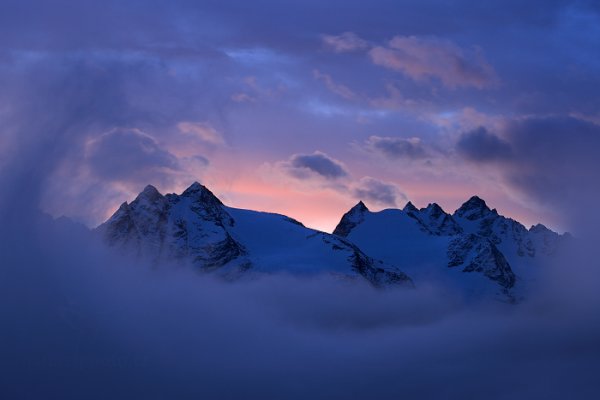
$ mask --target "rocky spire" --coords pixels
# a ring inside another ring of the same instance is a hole
[[[162,197],[161,193],[152,185],[147,185],[139,194],[136,198],[136,200],[144,200],[148,201],[153,202]]]
[[[206,204],[219,205],[224,205],[209,189],[197,182],[193,182],[181,195],[181,197],[188,197],[193,199],[200,203]]]
[[[359,224],[364,220],[364,215],[370,211],[362,201],[360,201],[346,213],[343,216],[339,223],[334,230],[333,234],[344,237],[347,237],[353,228]]]
[[[484,200],[477,196],[472,196],[468,201],[463,204],[460,208],[455,211],[454,215],[463,218],[470,220],[474,220],[479,219],[487,215],[492,212]]]
[[[418,212],[418,210],[411,201],[408,201],[408,202],[403,209],[403,211],[407,213],[412,212]]]

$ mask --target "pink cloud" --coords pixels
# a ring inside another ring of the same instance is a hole
[[[221,134],[213,127],[209,123],[205,122],[198,122],[182,121],[176,125],[180,132],[193,136],[204,142],[215,145],[221,145],[225,143],[223,138]]]
[[[345,32],[339,35],[323,35],[322,38],[324,45],[331,50],[336,53],[350,52],[367,49],[370,45],[364,40],[355,34],[351,32]]]
[[[373,63],[402,73],[417,81],[426,80],[432,78],[437,78],[446,86],[451,88],[472,86],[480,89],[492,86],[497,83],[497,77],[495,71],[485,59],[477,48],[464,49],[450,41],[437,38],[423,38],[412,36],[396,36],[385,46],[375,46],[368,52]]]
[[[235,93],[231,96],[231,98],[234,102],[241,103],[247,102],[249,103],[253,103],[257,100],[256,99],[246,93],[241,92]]]
[[[342,84],[337,83],[332,79],[330,75],[323,73],[315,69],[313,72],[313,76],[318,80],[322,81],[329,90],[334,93],[345,99],[350,100],[355,99],[357,96],[353,91],[346,86]]]

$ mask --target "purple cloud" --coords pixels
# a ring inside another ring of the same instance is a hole
[[[297,178],[305,179],[315,175],[331,180],[342,178],[348,176],[348,173],[343,163],[319,151],[316,151],[312,154],[296,154],[292,156],[286,166],[289,173]]]
[[[502,138],[482,128],[463,135],[457,143],[457,151],[466,158],[481,164],[494,162],[507,184],[541,204],[548,206],[560,212],[570,225],[583,226],[600,223],[597,213],[589,211],[596,208],[596,204],[600,191],[597,175],[600,170],[600,125],[572,117],[550,116],[521,118],[508,121],[502,133]]]
[[[512,152],[511,145],[497,136],[491,133],[485,127],[480,127],[476,129],[462,134],[456,146],[459,153],[466,158],[473,161],[482,161],[505,160],[511,156]]]
[[[119,181],[142,184],[159,180],[167,179],[169,175],[177,172],[180,168],[177,157],[161,147],[153,137],[137,129],[124,129],[118,128],[105,133],[88,143],[87,162],[94,175],[109,181]]]
[[[336,53],[352,52],[365,49],[369,46],[367,42],[354,33],[350,32],[345,32],[339,35],[323,35],[322,38],[324,45],[331,50]]]
[[[330,75],[323,73],[316,69],[313,72],[313,76],[318,80],[322,81],[329,90],[339,96],[345,99],[350,100],[354,99],[358,96],[353,91],[346,86],[335,82]]]
[[[389,137],[371,136],[366,142],[367,149],[381,153],[386,157],[393,160],[400,159],[419,159],[427,157],[427,152],[420,138],[414,137],[409,138],[395,137]]]
[[[497,82],[496,74],[493,68],[485,59],[477,48],[471,49],[464,49],[449,40],[437,38],[425,38],[413,36],[396,36],[385,46],[376,46],[369,51],[369,56],[374,64],[398,71],[415,80],[422,81],[431,78],[437,78],[446,86],[450,88],[463,87],[475,87],[481,89],[491,86]]]
[[[396,207],[398,198],[406,199],[406,196],[399,190],[397,186],[391,183],[387,183],[371,177],[362,177],[357,183],[355,187],[351,189],[351,193],[355,198],[372,202],[385,206]]]

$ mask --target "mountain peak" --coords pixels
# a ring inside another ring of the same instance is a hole
[[[340,222],[336,227],[333,234],[338,236],[347,237],[351,230],[359,224],[364,221],[365,217],[365,213],[369,212],[369,211],[365,204],[361,200],[357,204],[344,214]]]
[[[223,205],[221,201],[207,188],[203,185],[197,182],[193,182],[181,195],[181,197],[187,197],[196,199],[202,203],[208,203],[216,205]]]
[[[355,206],[350,209],[350,211],[358,211],[362,212],[369,211],[369,210],[362,200],[360,200]]]
[[[153,195],[160,194],[157,189],[153,185],[149,184],[148,185],[147,184],[141,193]]]
[[[473,207],[487,207],[487,205],[485,201],[483,199],[476,195],[473,195],[468,201],[463,204],[463,206],[468,205],[472,206]]]
[[[152,203],[159,199],[163,197],[161,193],[152,185],[147,185],[139,194],[136,198],[137,202],[148,202]]]
[[[203,190],[207,190],[205,186],[196,181],[195,181],[181,194],[183,195],[196,193]]]
[[[409,212],[418,212],[418,210],[411,201],[408,201],[404,208],[403,207],[403,211],[408,213]]]
[[[426,212],[427,210],[429,214],[434,215],[438,215],[445,214],[444,210],[436,203],[430,203],[425,209]]]
[[[456,210],[455,215],[471,220],[479,219],[485,215],[492,212],[492,211],[487,205],[485,201],[479,197],[477,195],[473,196],[460,207],[460,208]]]
[[[544,225],[540,223],[537,224],[532,226],[531,227],[529,230],[530,232],[535,233],[542,233],[551,232],[551,230],[549,229]]]

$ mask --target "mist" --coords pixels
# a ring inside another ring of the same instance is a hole
[[[600,357],[598,299],[595,288],[581,283],[598,276],[566,259],[549,268],[543,289],[517,305],[494,302],[465,303],[459,295],[424,285],[413,289],[375,289],[365,283],[344,281],[327,276],[307,278],[279,275],[255,277],[229,282],[182,267],[147,265],[111,253],[84,227],[66,219],[55,220],[41,213],[18,211],[29,218],[7,220],[0,230],[2,266],[0,280],[2,332],[0,336],[0,385],[3,399],[51,398],[199,398],[222,399],[247,398],[299,399],[310,398],[491,398],[592,398],[598,389],[596,367]]]

